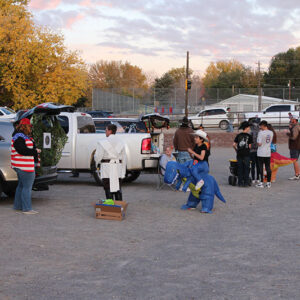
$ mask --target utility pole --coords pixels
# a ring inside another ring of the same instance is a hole
[[[188,89],[186,86],[185,91],[185,116],[188,117]],[[189,51],[187,51],[186,66],[186,82],[187,82],[189,74]]]
[[[290,79],[288,84],[289,88],[289,100],[291,100],[291,81]]]
[[[260,65],[260,61],[258,61],[258,111],[261,111],[262,109],[262,98],[261,83],[261,76]]]

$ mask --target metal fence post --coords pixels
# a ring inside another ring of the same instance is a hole
[[[155,96],[156,98],[155,87],[154,89],[154,94],[153,107],[153,111],[155,111],[155,105],[156,100]]]
[[[111,98],[112,96],[111,101],[111,108],[113,112],[113,90],[112,88]]]
[[[176,109],[176,99],[177,95],[176,90],[176,86],[174,90],[175,95],[174,104],[174,109]]]

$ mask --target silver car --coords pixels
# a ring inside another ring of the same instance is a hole
[[[12,134],[14,130],[13,124],[11,121],[7,120],[4,121],[0,120],[0,197],[2,192],[3,192],[9,196],[12,196],[15,192],[16,187],[18,182],[17,174],[11,167],[11,144]],[[54,182],[57,179],[56,166],[52,166],[50,167],[43,167],[42,170],[43,175],[36,177],[33,189],[47,189],[47,185]]]

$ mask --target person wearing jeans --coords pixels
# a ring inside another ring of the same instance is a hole
[[[17,172],[18,180],[18,185],[15,193],[14,208],[16,210],[21,210],[24,212],[32,212],[31,196],[32,188],[34,182],[35,176],[35,172],[27,172],[20,170],[22,169],[15,168],[13,169]]]
[[[38,154],[42,151],[36,148],[33,140],[31,136],[31,124],[29,118],[23,118],[16,127],[16,129],[13,134],[11,144],[11,164],[12,168],[16,171],[18,179],[18,184],[15,195],[14,204],[14,210],[21,210],[25,214],[36,214],[37,211],[32,210],[31,199],[31,192],[35,177],[35,165],[38,161]]]
[[[268,125],[267,121],[264,120],[259,123],[260,129],[259,134],[258,132],[257,142],[258,146],[257,153],[259,166],[260,176],[261,182],[255,186],[263,189],[264,185],[264,165],[266,170],[267,176],[267,182],[266,187],[269,188],[271,187],[271,170],[270,166],[271,150],[271,145],[273,138],[273,133],[272,131],[268,129]]]
[[[229,123],[228,124],[227,132],[233,132],[233,125],[234,119],[234,115],[231,111],[231,109],[229,106],[227,109],[227,115],[226,113],[228,120]]]
[[[189,148],[193,149],[195,144],[194,143],[194,139],[192,133],[194,133],[193,129],[189,127],[189,122],[187,117],[183,117],[181,126],[177,129],[174,136],[173,143],[175,149],[178,153],[176,158],[179,163],[183,163],[192,159],[188,151]]]

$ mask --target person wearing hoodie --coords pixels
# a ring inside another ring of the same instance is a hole
[[[250,152],[251,146],[253,142],[252,137],[249,133],[250,131],[250,125],[248,121],[243,121],[245,122],[242,122],[239,128],[243,131],[237,135],[234,140],[233,146],[236,151],[237,155],[238,179],[238,186],[241,187],[249,187],[249,178],[250,156]]]
[[[251,175],[252,183],[259,183],[259,176],[260,172],[259,171],[259,167],[257,155],[257,149],[258,147],[257,142],[257,138],[259,130],[259,121],[256,119],[254,119],[249,121],[251,130],[250,134],[252,137],[253,142],[251,146],[250,152],[251,170]]]
[[[193,129],[189,127],[188,121],[188,117],[183,117],[181,126],[176,130],[173,140],[173,144],[175,149],[178,153],[177,160],[179,163],[183,163],[192,159],[188,151],[189,148],[192,149],[195,147],[194,140],[192,133],[194,133]]]

